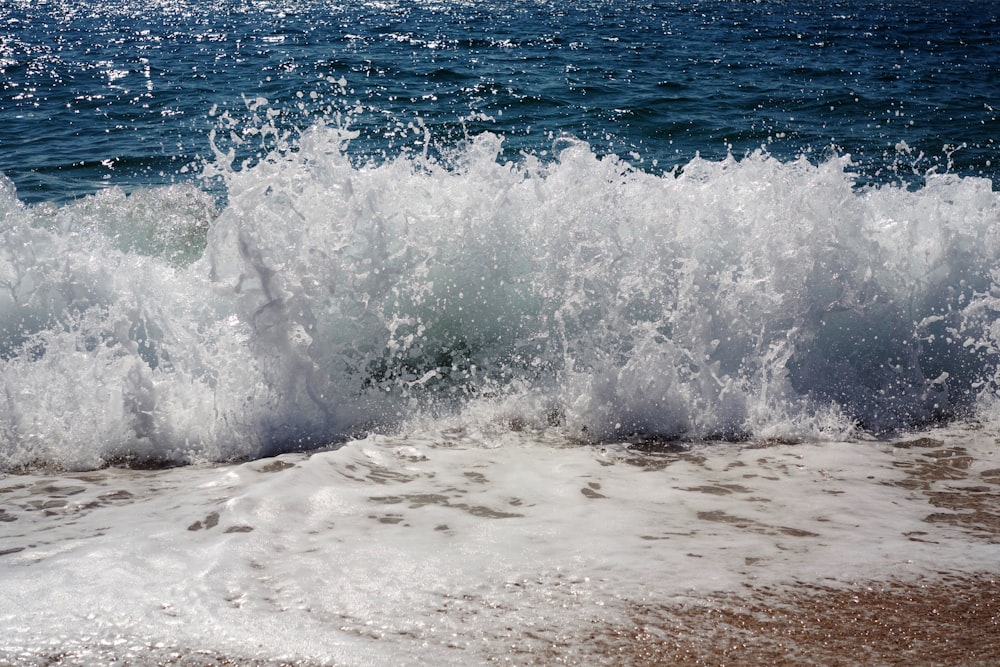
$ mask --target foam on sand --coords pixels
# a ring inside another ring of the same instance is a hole
[[[1000,527],[994,508],[1000,489],[1000,463],[993,438],[974,430],[956,429],[898,442],[712,444],[682,451],[643,452],[619,446],[572,446],[521,431],[483,442],[472,433],[441,432],[435,439],[372,437],[312,456],[293,454],[244,464],[159,471],[109,470],[71,475],[23,475],[4,478],[0,575],[8,604],[0,615],[3,634],[0,655],[32,664],[63,654],[67,665],[127,656],[136,664],[151,663],[178,649],[249,659],[295,659],[342,664],[465,664],[503,657],[518,663],[544,662],[554,649],[580,663],[630,661],[618,633],[642,623],[646,651],[668,656],[662,634],[677,624],[688,647],[705,620],[726,613],[713,638],[751,636],[769,622],[762,606],[775,605],[807,627],[816,601],[883,590],[890,605],[897,586],[936,589],[977,576],[995,577],[1000,548]]]

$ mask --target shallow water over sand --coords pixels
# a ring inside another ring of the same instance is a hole
[[[13,475],[0,480],[0,581],[11,602],[0,614],[0,661],[44,665],[57,654],[64,665],[121,659],[133,664],[178,663],[195,655],[322,664],[474,664],[493,660],[518,664],[553,664],[553,658],[576,664],[641,664],[644,656],[694,655],[751,659],[754,653],[733,653],[732,638],[761,636],[769,651],[785,636],[772,625],[778,607],[808,628],[824,622],[811,611],[852,591],[889,607],[937,591],[981,578],[987,590],[1000,562],[1000,457],[994,436],[970,426],[889,442],[711,444],[678,451],[641,453],[623,446],[579,446],[522,433],[484,434],[442,432],[435,438],[373,437],[313,455],[289,455],[244,464],[151,471],[112,469],[86,473]],[[982,632],[954,614],[949,633]],[[714,639],[694,641],[711,620]]]

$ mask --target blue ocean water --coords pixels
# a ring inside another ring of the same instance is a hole
[[[238,458],[333,442],[365,431],[405,428],[421,415],[564,432],[587,442],[626,438],[805,437],[886,432],[959,417],[991,421],[1000,370],[1000,201],[997,194],[1000,87],[1000,10],[991,2],[630,2],[508,2],[142,1],[45,2],[9,0],[0,7],[0,171],[4,176],[0,206],[0,380],[7,406],[0,418],[0,466],[93,466],[116,460]]]
[[[679,167],[698,154],[711,160],[764,147],[780,158],[850,154],[858,163],[861,180],[919,176],[931,168],[995,179],[1000,91],[1000,11],[991,3],[974,0],[943,4],[926,1],[748,2],[715,1],[443,2],[209,2],[112,0],[73,2],[10,0],[0,10],[4,33],[0,53],[0,170],[15,182],[24,201],[61,200],[113,183],[129,186],[177,179],[182,168],[209,153],[207,135],[223,111],[237,124],[256,123],[243,98],[266,98],[280,128],[294,132],[334,113],[346,113],[362,137],[351,145],[352,154],[377,157],[420,142],[405,129],[415,123],[429,130],[433,143],[446,146],[483,131],[502,133],[508,155],[550,150],[553,136],[569,135],[589,142],[597,154],[615,153],[648,170]]]

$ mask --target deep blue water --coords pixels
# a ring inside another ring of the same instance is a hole
[[[502,133],[509,156],[525,151],[542,156],[561,135],[587,140],[597,154],[617,153],[648,172],[686,164],[696,153],[711,159],[765,147],[776,156],[789,159],[804,154],[818,161],[833,153],[849,153],[858,163],[859,181],[908,179],[918,183],[929,169],[997,178],[1000,94],[1000,6],[977,0],[952,2],[835,0],[778,2],[585,0],[566,2],[371,2],[191,0],[5,0],[0,7],[0,171],[13,180],[23,201],[64,200],[112,183],[127,185],[163,183],[197,173],[201,158],[211,155],[207,133],[213,128],[242,132],[261,125],[244,101],[265,97],[280,129],[305,128],[319,117],[350,116],[350,124],[362,133],[349,149],[359,160],[423,147],[425,126],[437,151],[485,130]],[[240,157],[252,157],[259,142],[240,145]]]

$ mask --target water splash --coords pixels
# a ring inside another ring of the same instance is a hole
[[[189,186],[106,192],[63,206],[23,206],[8,181],[0,194],[0,375],[6,407],[0,416],[0,468],[40,464],[87,468],[114,461],[231,459],[328,444],[367,430],[392,430],[429,414],[470,426],[492,423],[553,430],[587,442],[639,438],[841,437],[861,429],[876,433],[962,416],[989,415],[997,381],[997,271],[999,202],[989,180],[928,173],[924,187],[857,188],[848,155],[821,162],[781,161],[761,151],[741,159],[697,160],[664,175],[645,173],[572,139],[556,140],[554,162],[529,153],[514,163],[503,157],[502,137],[483,133],[452,150],[419,151],[361,165],[347,155],[352,132],[331,122],[276,140],[259,161],[234,167],[222,148],[210,172],[226,182],[226,204],[216,211],[212,197]]]

